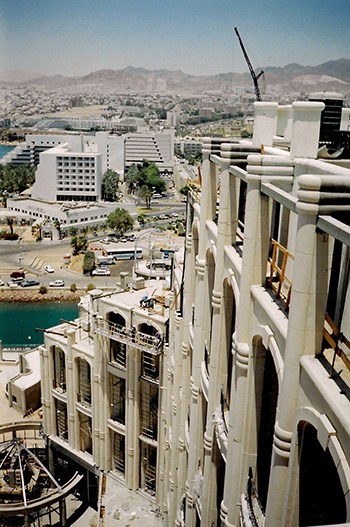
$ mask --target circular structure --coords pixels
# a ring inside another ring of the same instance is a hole
[[[76,472],[70,479],[64,480],[60,475],[56,478],[48,468],[48,458],[45,438],[42,435],[40,422],[27,422],[1,426],[0,431],[0,527],[41,525],[41,519],[45,516],[55,514],[61,525],[65,526],[67,518],[65,498],[72,493],[83,477]]]
[[[138,236],[135,243],[136,246],[145,248],[148,253],[148,258],[143,261],[135,261],[135,273],[146,278],[165,278],[169,277],[172,266],[172,257],[176,249],[173,239],[165,231],[154,229]]]

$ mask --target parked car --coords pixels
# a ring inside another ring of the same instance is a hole
[[[44,270],[48,273],[54,273],[54,268],[50,265],[46,265]]]
[[[63,287],[65,286],[65,282],[63,280],[59,279],[56,280],[51,282],[49,282],[49,287]]]
[[[23,280],[20,284],[21,287],[25,287],[36,286],[40,285],[40,282],[36,280]]]
[[[4,281],[0,279],[0,286],[4,286],[5,285]]]
[[[22,277],[17,277],[15,278],[11,278],[13,279],[9,282],[19,284],[24,281],[24,278]]]
[[[111,273],[109,269],[107,268],[103,268],[99,267],[101,268],[97,268],[92,271],[92,275],[95,276],[109,276]]]
[[[18,287],[20,283],[13,281],[9,281],[11,282],[7,282],[7,286],[11,288],[13,288]]]
[[[10,274],[10,278],[23,278],[24,280],[25,276],[25,272],[23,271],[15,271]]]

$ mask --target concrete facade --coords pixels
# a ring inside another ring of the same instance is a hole
[[[47,334],[42,352],[44,427],[52,442],[75,451],[76,457],[92,464],[96,471],[115,471],[129,488],[153,493],[166,526],[207,527],[261,526],[276,527],[342,524],[350,521],[350,335],[349,246],[350,174],[348,160],[317,160],[322,102],[297,102],[288,107],[255,102],[256,116],[253,141],[231,141],[217,138],[204,140],[201,186],[190,186],[184,256],[175,254],[171,288],[161,317],[137,303],[143,290],[90,298],[89,319],[72,327],[62,327],[62,337]],[[150,351],[141,335],[145,324],[164,336],[164,345],[157,355],[159,381],[145,374],[142,355]],[[77,400],[80,359],[88,361],[91,371],[91,401],[87,406]],[[65,356],[64,389],[51,385]],[[111,393],[123,411],[114,422],[111,412]],[[139,348],[133,340],[131,316],[137,323]],[[58,410],[65,413],[66,428],[60,432]],[[85,435],[81,415],[86,415],[90,424]],[[148,436],[157,426],[157,437]],[[120,326],[125,327],[125,342]]]
[[[174,130],[168,129],[160,133],[139,133],[127,134],[125,137],[125,167],[126,171],[132,164],[142,163],[143,160],[151,161],[155,163],[160,171],[172,171],[174,162]]]

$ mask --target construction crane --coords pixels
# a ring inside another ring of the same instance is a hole
[[[242,40],[238,31],[237,27],[234,27],[234,30],[238,38],[243,54],[248,66],[251,75],[253,80],[256,97],[258,101],[261,101],[261,94],[258,82],[258,80],[264,73],[262,69],[257,75],[255,72],[253,68],[247,53],[243,44]]]

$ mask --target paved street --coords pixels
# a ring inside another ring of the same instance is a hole
[[[29,238],[24,238],[17,242],[0,241],[0,278],[5,284],[4,288],[8,288],[7,284],[10,280],[10,274],[19,269],[24,269],[27,278],[39,281],[41,285],[49,286],[49,282],[60,279],[64,281],[66,288],[70,288],[71,284],[75,283],[78,289],[84,289],[91,283],[100,288],[114,288],[120,280],[120,272],[128,272],[131,276],[134,265],[134,260],[122,260],[110,266],[111,276],[89,276],[69,269],[63,258],[65,254],[71,254],[70,238],[59,241],[46,241],[36,242]],[[142,247],[145,259],[147,258],[151,247],[150,239],[154,240],[155,232],[151,227],[136,233],[139,240],[137,247]],[[165,233],[159,232],[159,240],[164,240],[163,243],[159,242],[158,246],[164,244],[171,248],[183,247],[184,239]],[[112,245],[102,243],[101,237],[89,239],[91,245],[100,246],[106,249]],[[115,246],[124,249],[131,246],[136,247],[133,242],[115,244]],[[47,273],[44,269],[49,263],[54,269],[54,273]]]

